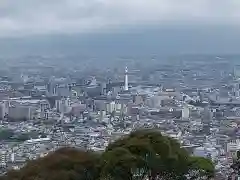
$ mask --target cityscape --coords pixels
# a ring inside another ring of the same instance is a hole
[[[203,56],[186,56],[172,57],[162,60],[150,59],[146,62],[132,59],[120,59],[116,62],[116,66],[87,68],[74,63],[66,65],[59,59],[49,60],[50,57],[31,57],[27,60],[11,59],[6,60],[0,71],[1,85],[0,95],[1,101],[0,107],[1,129],[0,133],[1,145],[0,158],[1,174],[11,169],[18,169],[25,165],[26,161],[36,159],[62,147],[71,147],[84,148],[95,151],[104,151],[107,145],[124,135],[128,134],[132,131],[143,128],[158,128],[162,133],[179,141],[182,147],[186,148],[193,155],[212,159],[214,163],[217,174],[225,178],[230,174],[229,170],[235,156],[240,147],[239,121],[240,117],[240,67],[236,62],[237,56]],[[88,64],[90,60],[81,61]]]
[[[240,25],[240,0],[69,0],[0,0],[0,180],[240,180]]]

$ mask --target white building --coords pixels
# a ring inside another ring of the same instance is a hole
[[[103,120],[106,116],[106,111],[101,110],[99,113],[100,115],[100,121],[104,121]]]
[[[7,157],[7,152],[3,150],[1,150],[0,155],[0,159],[1,157],[0,163],[1,167],[6,167]]]
[[[28,144],[32,144],[41,143],[45,142],[46,143],[51,141],[52,140],[48,137],[46,138],[33,139],[27,140],[23,143]]]
[[[107,113],[111,113],[115,111],[116,109],[116,104],[113,100],[112,102],[106,104],[106,109]]]
[[[182,119],[185,120],[189,119],[190,115],[190,111],[188,107],[186,106],[184,106],[182,110]]]
[[[117,111],[121,111],[122,109],[122,107],[123,105],[119,103],[116,103],[115,106],[115,110]]]
[[[11,162],[14,163],[15,161],[15,153],[13,153],[15,152],[11,153]]]
[[[240,149],[240,139],[236,139],[238,140],[232,140],[228,143],[227,144],[227,152],[230,157],[232,157],[236,156],[237,151],[239,151]]]

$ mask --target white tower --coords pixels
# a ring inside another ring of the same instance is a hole
[[[125,71],[125,81],[124,90],[127,91],[128,91],[128,68],[126,66]]]

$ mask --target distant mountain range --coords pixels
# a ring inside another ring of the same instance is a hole
[[[180,54],[202,54],[224,54],[239,53],[240,41],[240,34],[238,28],[224,27],[209,27],[211,26],[187,27],[172,26],[170,27],[165,27],[145,28],[141,27],[135,28],[131,28],[119,31],[105,33],[64,35],[46,35],[16,38],[4,38],[0,39],[0,56],[36,55],[45,55],[68,54],[88,55],[97,57],[120,56],[142,56],[157,55]]]

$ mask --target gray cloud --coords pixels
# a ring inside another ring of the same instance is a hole
[[[0,36],[14,36],[34,34],[69,33],[83,33],[87,32],[112,29],[132,25],[156,25],[181,23],[192,24],[203,24],[240,25],[240,0],[0,0]]]

